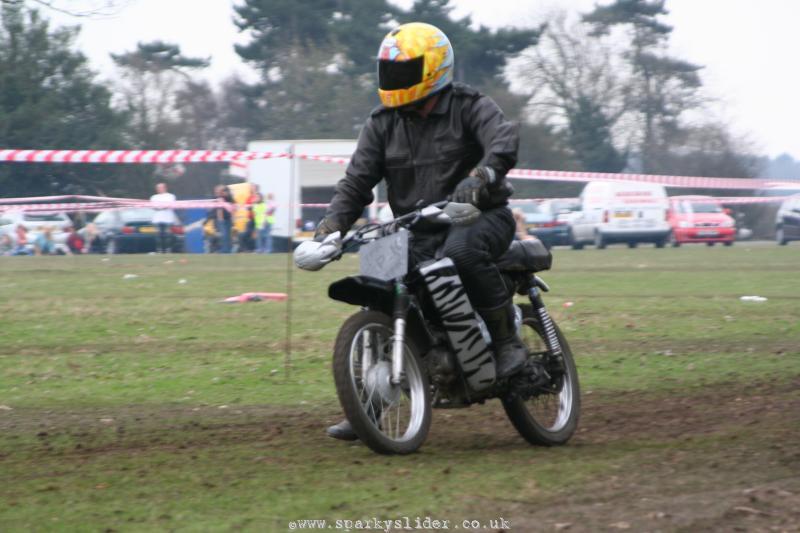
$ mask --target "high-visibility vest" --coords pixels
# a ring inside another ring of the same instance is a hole
[[[263,202],[259,203],[253,204],[252,208],[254,216],[255,228],[262,228],[265,221],[271,223],[267,214],[267,205]]]

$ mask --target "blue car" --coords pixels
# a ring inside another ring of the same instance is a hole
[[[558,245],[571,245],[570,238],[569,214],[578,206],[577,202],[566,200],[548,200],[539,204],[527,203],[516,206],[523,211],[528,234],[536,237],[544,243],[548,248]]]
[[[119,253],[144,253],[155,252],[158,229],[151,223],[155,210],[150,208],[132,208],[103,211],[92,221],[104,242],[106,253],[112,254]],[[170,252],[179,253],[184,251],[184,229],[182,224],[178,223],[170,226]]]

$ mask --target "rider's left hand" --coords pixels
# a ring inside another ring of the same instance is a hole
[[[452,197],[453,201],[461,203],[468,203],[479,207],[486,204],[489,198],[489,193],[488,188],[495,180],[495,174],[494,170],[488,167],[477,167],[472,171],[468,177],[463,180],[457,185]]]

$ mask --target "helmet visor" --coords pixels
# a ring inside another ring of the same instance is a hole
[[[423,78],[424,62],[424,55],[405,61],[378,60],[378,71],[379,85],[380,89],[385,91],[409,88],[421,82]]]

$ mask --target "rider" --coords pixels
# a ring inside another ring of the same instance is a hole
[[[473,204],[481,209],[482,215],[472,224],[433,233],[415,233],[412,245],[413,260],[431,259],[442,243],[444,255],[453,259],[471,301],[484,320],[494,342],[498,377],[509,377],[524,365],[527,351],[515,332],[513,304],[494,260],[507,250],[514,236],[515,222],[506,201],[514,191],[504,177],[516,163],[519,140],[516,126],[508,121],[495,101],[470,87],[453,81],[454,52],[446,35],[436,27],[423,23],[408,23],[390,32],[381,43],[378,55],[379,94],[382,104],[371,112],[364,125],[344,178],[339,182],[325,217],[318,226],[316,240],[336,231],[345,234],[373,198],[372,189],[385,178],[389,203],[395,216],[403,215],[420,206],[444,200]],[[356,437],[348,421],[327,428],[331,437],[353,441]]]

